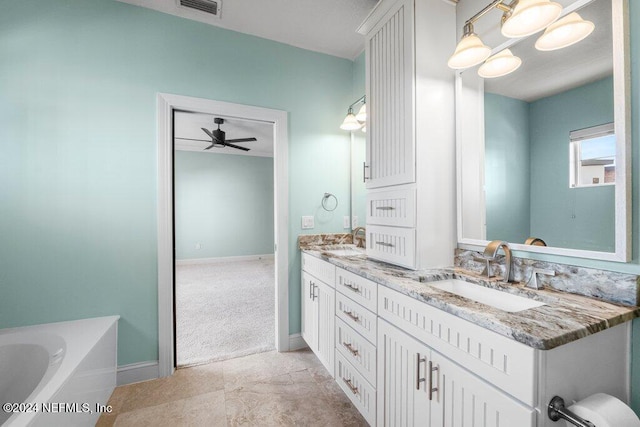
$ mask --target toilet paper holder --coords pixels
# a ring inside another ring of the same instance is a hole
[[[551,420],[555,422],[561,419],[563,419],[578,427],[596,427],[593,423],[573,413],[573,412],[566,408],[565,404],[564,399],[558,396],[554,396],[551,400],[548,405],[548,416]]]

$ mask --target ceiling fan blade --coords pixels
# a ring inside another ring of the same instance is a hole
[[[229,142],[225,142],[224,145],[227,146],[237,149],[239,149],[244,151],[248,151],[251,149],[243,147],[228,143]]]
[[[212,142],[208,140],[195,139],[189,138],[175,137],[175,139],[184,140],[196,141],[207,142]]]
[[[249,138],[231,139],[226,139],[225,142],[230,142],[234,143],[241,142],[248,142],[257,141],[257,139],[253,137]]]
[[[205,148],[204,149],[204,150],[208,150],[215,146],[217,144],[211,144],[211,145]]]
[[[200,128],[213,140],[215,140],[216,139],[212,133],[208,130],[205,128]]]

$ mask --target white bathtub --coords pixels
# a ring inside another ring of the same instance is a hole
[[[117,343],[117,323],[119,316],[104,317],[0,330],[0,405],[0,425],[5,426],[94,426],[116,385]]]

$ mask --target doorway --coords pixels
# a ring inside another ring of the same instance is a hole
[[[158,276],[159,344],[159,377],[171,375],[176,365],[174,324],[176,319],[174,287],[175,279],[174,257],[176,252],[176,240],[173,228],[174,222],[173,214],[175,177],[173,173],[174,167],[173,137],[175,129],[174,113],[179,111],[217,116],[223,115],[229,118],[241,118],[271,124],[273,137],[273,165],[274,199],[273,214],[274,224],[275,308],[275,326],[274,334],[275,348],[279,351],[287,351],[289,347],[288,320],[288,225],[287,150],[288,146],[287,129],[287,113],[282,111],[182,96],[165,94],[158,94],[158,123],[159,127],[158,152],[158,174],[159,182],[158,205]]]
[[[219,361],[275,349],[274,222],[273,123],[242,118],[174,110],[174,160],[175,312],[176,366],[183,367]]]

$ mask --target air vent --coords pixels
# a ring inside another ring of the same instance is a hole
[[[178,0],[179,5],[185,8],[192,9],[212,15],[216,17],[220,17],[221,7],[221,0]]]

